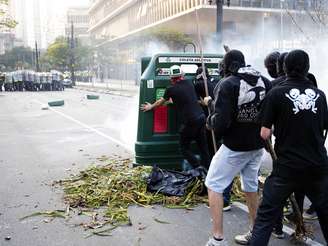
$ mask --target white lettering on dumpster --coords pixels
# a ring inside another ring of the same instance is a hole
[[[159,57],[158,59],[158,63],[201,63],[202,61],[200,57]],[[211,64],[217,64],[223,59],[219,58],[212,58],[204,57],[204,63]]]
[[[154,88],[154,80],[147,80],[147,88],[150,89]]]

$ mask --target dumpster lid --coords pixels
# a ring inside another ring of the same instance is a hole
[[[176,53],[161,53],[153,56],[149,64],[143,74],[141,79],[145,80],[159,76],[170,76],[170,67],[174,65],[179,65],[186,74],[195,74],[198,66],[201,65],[202,60],[201,59],[201,54],[197,53],[196,54]],[[223,55],[219,54],[204,54],[204,62],[209,69],[211,75],[218,75],[218,66],[219,62],[223,59]]]

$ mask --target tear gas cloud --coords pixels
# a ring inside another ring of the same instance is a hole
[[[327,95],[328,91],[328,71],[327,67],[328,61],[328,50],[326,46],[328,42],[328,35],[318,35],[323,32],[315,25],[303,32],[299,27],[292,26],[284,34],[282,39],[280,25],[276,23],[265,29],[262,23],[257,26],[252,28],[246,35],[236,35],[236,33],[224,33],[224,39],[223,43],[227,45],[232,49],[236,49],[240,50],[244,53],[247,64],[252,66],[271,80],[264,66],[264,60],[267,54],[273,51],[286,52],[295,49],[303,49],[309,54],[311,66],[310,70],[316,77],[318,82],[319,88],[323,90]],[[138,108],[131,108],[127,114],[127,118],[123,120],[127,126],[121,132],[121,138],[127,143],[133,145],[135,141],[137,129],[136,127],[131,128],[132,125],[137,126]],[[152,42],[140,44],[143,48],[143,52],[139,56],[152,56],[158,53],[167,53],[184,52],[182,51],[171,50],[165,43],[153,41]],[[212,37],[203,39],[203,53],[219,53],[224,54],[223,47],[219,47]],[[138,96],[133,99],[138,106]],[[194,43],[198,43],[197,39]],[[125,131],[129,128],[129,132]]]
[[[244,53],[247,64],[252,66],[271,80],[264,66],[264,59],[271,51],[287,52],[294,49],[303,49],[309,54],[311,66],[310,70],[316,77],[320,88],[328,94],[328,73],[326,64],[328,60],[328,50],[326,46],[328,42],[328,35],[324,35],[321,27],[308,18],[302,21],[310,22],[308,28],[304,27],[303,31],[300,26],[296,26],[289,19],[284,20],[287,24],[284,28],[286,29],[283,35],[281,33],[280,24],[276,22],[268,23],[269,27],[265,27],[262,22],[258,26],[254,26],[247,33],[247,35],[242,35],[226,31],[224,33],[224,39],[223,43],[227,45],[232,49],[239,49]],[[180,53],[184,51],[171,50],[167,45],[159,41],[154,41],[143,44],[144,48],[141,56],[152,56],[158,53],[171,53],[178,52]],[[203,53],[219,53],[224,54],[224,49],[218,45],[214,38],[208,36],[203,40]],[[196,45],[199,40],[195,40]]]
[[[303,49],[310,55],[310,72],[316,76],[319,87],[326,93],[328,93],[328,71],[327,67],[328,55],[328,49],[326,48],[328,41],[328,31],[326,28],[326,34],[318,24],[313,22],[306,28],[305,26],[303,31],[300,26],[296,27],[294,23],[288,23],[293,25],[289,30],[284,33],[282,38],[280,27],[280,25],[276,23],[270,26],[270,28],[264,28],[262,24],[254,27],[249,31],[247,36],[240,36],[240,38],[236,38],[236,34],[224,33],[224,39],[223,43],[227,45],[232,49],[238,49],[244,53],[247,64],[252,66],[259,71],[265,76],[271,79],[264,66],[264,59],[271,51],[287,52],[296,49]],[[204,41],[204,52],[213,53],[224,53],[223,47],[219,47],[212,37]],[[307,19],[308,23],[311,20]]]

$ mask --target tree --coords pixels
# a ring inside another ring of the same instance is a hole
[[[63,37],[59,37],[51,44],[49,46],[47,50],[45,55],[42,57],[41,62],[48,63],[52,66],[53,69],[61,70],[62,71],[66,70],[69,64],[69,46],[67,40]]]
[[[296,39],[303,40],[305,43],[313,45],[313,42],[322,40],[323,38],[327,39],[328,29],[328,4],[327,0],[315,0],[311,1],[300,1],[297,6],[295,2],[286,2],[283,4],[284,10],[295,28],[295,33],[301,35]],[[297,11],[290,11],[294,9]]]
[[[70,57],[71,53],[68,41],[65,37],[59,37],[51,44],[50,44],[46,52],[41,59],[41,65],[49,69],[56,69],[62,71],[67,70],[70,65]],[[76,44],[74,49],[75,61],[75,70],[84,70],[88,69],[91,59],[92,61],[92,56],[93,52],[91,48],[92,47],[84,46],[76,39]]]
[[[16,47],[11,50],[0,56],[0,64],[6,68],[4,69],[10,70],[14,70],[20,68],[31,68],[33,63],[33,52],[30,48],[22,47]]]
[[[178,31],[166,28],[162,28],[158,29],[153,29],[141,35],[141,37],[142,37],[149,41],[160,42],[166,45],[172,50],[181,50],[187,43],[191,43],[194,41],[188,35]]]
[[[15,28],[18,23],[10,16],[8,12],[8,8],[9,0],[0,0],[0,29],[8,28],[10,29]]]
[[[76,62],[75,67],[77,70],[87,70],[90,66],[92,62],[93,58],[93,54],[94,50],[89,46],[85,46],[79,43],[81,42],[77,41],[77,44],[75,50],[75,58]]]
[[[308,14],[311,16],[312,20],[318,24],[322,27],[326,29],[327,29],[328,21],[328,4],[326,0],[316,0],[314,4],[314,14],[308,11]]]

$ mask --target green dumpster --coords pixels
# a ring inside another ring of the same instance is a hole
[[[90,100],[98,100],[99,99],[99,95],[87,95],[87,99]]]
[[[176,112],[174,104],[159,107],[152,111],[144,113],[139,109],[137,141],[135,144],[135,165],[156,165],[162,168],[175,169],[180,169],[183,159],[179,148],[178,135],[178,131],[180,124],[179,118]],[[140,89],[139,106],[145,102],[153,102],[163,96],[166,89],[170,84],[169,68],[174,65],[180,65],[185,74],[186,79],[194,80],[197,67],[201,65],[201,59],[200,54],[157,54],[150,59],[149,57],[143,58],[141,62],[142,70],[142,75],[140,85]],[[223,59],[223,55],[205,54],[204,59],[205,64],[208,69],[211,76],[218,78],[218,62]]]

